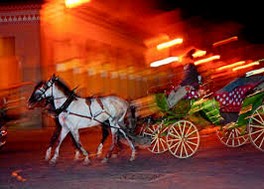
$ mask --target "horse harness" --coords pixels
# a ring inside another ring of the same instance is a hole
[[[98,116],[103,113],[105,113],[109,116],[112,117],[109,113],[105,111],[103,104],[100,98],[101,97],[87,97],[86,100],[86,104],[88,105],[90,113],[90,116],[86,115],[84,115],[72,112],[68,110],[67,109],[71,103],[72,101],[76,100],[76,96],[75,95],[74,90],[73,90],[66,100],[59,108],[52,110],[52,113],[56,115],[54,115],[55,117],[59,116],[59,114],[63,112],[67,112],[69,114],[85,118],[97,121],[98,123],[103,124],[103,122],[95,118]],[[92,98],[94,98],[101,108],[103,110],[99,112],[98,113],[93,115],[91,107],[92,102]],[[49,100],[49,101],[54,100],[54,98],[50,99]]]
[[[67,109],[74,99],[75,101],[76,99],[75,89],[72,90],[70,94],[66,100],[59,108],[55,109],[54,102],[55,99],[53,95],[53,90],[51,90],[52,92],[52,94],[50,98],[48,98],[46,104],[51,103],[52,103],[53,107],[53,108],[50,112],[54,117],[58,117],[60,113],[64,112],[68,112],[66,113],[69,114],[85,118],[90,119],[96,121],[101,124],[103,124],[105,123],[95,118],[103,113],[107,114],[110,117],[112,117],[109,113],[105,111],[104,107],[101,100],[101,97],[87,97],[86,100],[86,104],[88,105],[90,113],[90,116],[80,114],[72,112],[71,112],[68,110]],[[99,105],[101,107],[102,111],[94,115],[92,113],[91,106],[92,102],[90,101],[94,98]],[[47,88],[52,87],[53,84],[57,78],[53,78],[52,80],[47,83],[46,84],[44,88],[44,89],[40,91],[44,94],[43,90],[44,90],[44,92]],[[55,98],[58,99],[60,98]],[[113,127],[112,125],[111,127]]]

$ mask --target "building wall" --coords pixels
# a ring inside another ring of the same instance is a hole
[[[39,119],[40,112],[38,111],[29,112],[26,106],[26,101],[34,85],[33,84],[41,78],[40,61],[41,63],[40,38],[39,15],[40,5],[14,5],[10,6],[0,6],[0,47],[1,51],[0,56],[0,97],[7,97],[9,109],[7,113],[15,117],[20,118],[16,123],[12,122],[12,126],[19,125],[19,128],[30,126],[38,127],[41,126],[41,119]]]
[[[146,49],[136,34],[130,33],[126,28],[125,24],[121,24],[116,20],[110,18],[106,19],[100,16],[102,13],[88,7],[81,7],[78,9],[68,9],[58,1],[50,1],[43,6],[41,10],[41,35],[42,47],[44,54],[42,64],[43,76],[47,78],[54,73],[59,74],[71,87],[80,86],[78,89],[84,96],[97,95],[116,94],[128,99],[133,99],[147,94],[146,89],[138,87],[142,82],[142,86],[146,81],[144,75],[140,75],[140,71],[145,70],[145,53]]]

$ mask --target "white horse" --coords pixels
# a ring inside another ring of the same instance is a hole
[[[101,125],[109,122],[112,138],[112,144],[103,161],[106,162],[110,158],[117,139],[117,133],[118,131],[123,134],[129,145],[132,151],[130,161],[134,161],[136,152],[134,144],[127,134],[124,122],[126,116],[130,109],[128,101],[116,96],[109,96],[94,98],[90,97],[86,98],[80,97],[72,90],[61,80],[57,76],[53,75],[48,81],[39,83],[33,91],[28,101],[28,108],[34,108],[45,99],[54,104],[54,111],[56,114],[57,120],[61,127],[58,146],[55,149],[53,157],[50,159],[52,147],[49,147],[46,152],[46,160],[49,160],[52,164],[56,163],[59,156],[60,147],[67,134],[71,133],[76,145],[85,157],[84,160],[84,164],[90,164],[89,154],[83,147],[80,141],[79,133],[79,129]],[[102,152],[103,142],[101,142],[97,149],[97,156]],[[74,158],[78,158],[78,154],[76,154]]]

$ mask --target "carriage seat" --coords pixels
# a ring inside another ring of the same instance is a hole
[[[220,93],[216,93],[215,95],[215,99],[219,102],[221,112],[238,112],[240,111],[243,100],[251,89],[253,89],[255,85],[253,84],[246,84],[248,85],[239,86],[235,87],[232,91],[229,92],[225,91]]]

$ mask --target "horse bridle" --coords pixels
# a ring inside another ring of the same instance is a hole
[[[53,97],[53,90],[51,90],[51,94],[52,93],[50,98],[47,97],[46,94],[45,94],[48,89],[52,87],[55,82],[58,78],[53,76],[51,79],[50,79],[45,83],[44,84],[41,88],[37,89],[41,92],[40,98],[39,96],[37,100],[46,99],[51,100]]]
[[[45,83],[44,84],[39,90],[41,91],[41,97],[42,97],[47,100],[46,105],[54,100],[53,94],[53,90],[51,90],[51,96],[49,97],[47,97],[45,93],[49,88],[53,87],[53,85],[58,78],[54,76],[52,78]],[[57,109],[52,110],[55,115],[56,116],[57,116],[62,112],[66,110],[70,104],[75,98],[75,96],[74,89],[72,92],[63,104]],[[102,124],[103,123],[95,118],[102,113],[105,113],[111,117],[111,115],[107,112],[105,111],[101,102],[98,102],[102,109],[102,112],[99,113],[95,115],[88,116],[79,114],[72,112],[67,112],[70,114],[81,117],[86,118],[97,121],[98,122]],[[90,105],[88,105],[89,107],[90,109]],[[55,98],[58,99],[60,98]],[[91,113],[91,110],[90,111]]]

